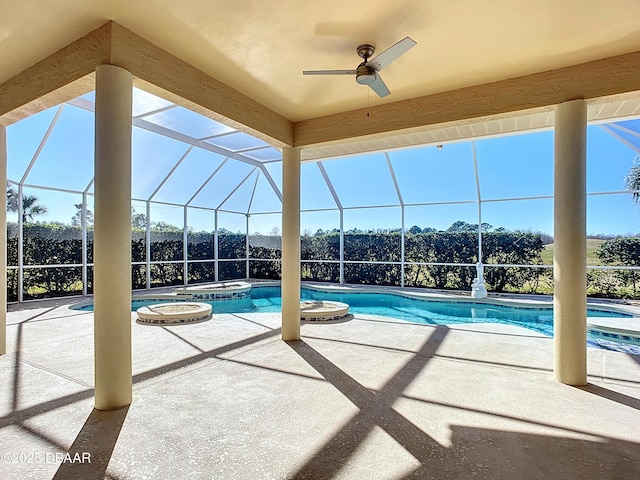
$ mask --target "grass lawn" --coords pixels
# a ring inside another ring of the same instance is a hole
[[[596,253],[600,245],[606,242],[606,240],[598,239],[587,239],[587,265],[599,265],[602,263],[599,259]],[[545,249],[542,253],[543,264],[553,265],[554,243],[545,245]]]

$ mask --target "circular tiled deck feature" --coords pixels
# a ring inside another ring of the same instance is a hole
[[[342,319],[348,315],[349,305],[340,302],[328,301],[302,301],[300,304],[300,312],[301,320],[310,321],[329,321]]]
[[[162,303],[139,308],[137,311],[138,318],[137,323],[159,325],[172,325],[196,323],[206,321],[212,318],[212,307],[210,304],[194,302],[182,302],[178,303]]]

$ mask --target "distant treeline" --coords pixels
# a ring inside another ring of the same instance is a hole
[[[405,234],[404,283],[408,286],[469,290],[476,275],[474,266],[434,265],[430,263],[473,264],[477,263],[478,237],[477,226],[475,231],[427,231],[414,229]],[[546,238],[540,233],[507,231],[503,229],[487,229],[482,236],[483,260],[485,267],[485,277],[489,290],[499,292],[550,292],[552,288],[552,268],[492,267],[491,264],[541,265]],[[190,283],[211,282],[215,280],[214,237],[211,232],[189,232],[187,236],[188,271],[184,272],[184,248],[182,231],[152,231],[150,249],[152,265],[150,274],[152,286],[182,285],[185,273]],[[400,231],[372,232],[351,231],[344,234],[344,282],[354,284],[401,285],[401,235]],[[269,235],[250,235],[248,255],[251,259],[247,273],[247,237],[243,234],[222,231],[218,237],[219,279],[250,278],[280,279],[281,237]],[[81,230],[77,227],[55,225],[49,228],[42,224],[24,224],[23,265],[65,265],[82,263]],[[302,279],[323,282],[338,282],[340,278],[340,235],[338,231],[319,231],[314,234],[301,236]],[[26,268],[24,275],[24,298],[36,298],[79,294],[82,290],[81,267],[61,267],[57,268]],[[637,297],[640,286],[640,275],[630,270],[589,270],[589,294],[614,297]],[[618,238],[603,242],[597,253],[604,265],[625,265],[640,266],[640,238]],[[135,289],[146,288],[146,238],[142,230],[132,232],[132,284]],[[8,266],[18,265],[17,237],[9,226]],[[9,300],[17,300],[17,269],[9,269],[7,285]],[[93,263],[93,237],[90,231],[87,240],[87,262]],[[88,291],[92,291],[92,272],[89,266]]]

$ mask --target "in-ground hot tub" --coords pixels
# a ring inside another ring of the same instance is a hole
[[[138,323],[156,325],[175,325],[197,323],[206,321],[212,318],[212,307],[210,304],[194,302],[168,302],[166,303],[156,304],[143,307],[137,309]]]
[[[319,300],[319,301],[312,300],[308,301],[302,301],[300,304],[300,312],[301,320],[306,321],[331,321],[343,319],[348,316],[349,306],[348,304],[340,302]]]

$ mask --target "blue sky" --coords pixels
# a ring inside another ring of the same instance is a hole
[[[136,127],[133,138],[133,197],[182,204],[190,200],[192,206],[209,207],[223,204],[222,209],[245,212],[251,203],[250,232],[268,233],[280,225],[280,214],[261,214],[280,210],[279,201],[265,176],[255,166],[233,160],[226,161],[224,156]],[[553,131],[542,132],[475,140],[483,221],[498,227],[553,233],[553,199],[531,199],[553,195]],[[392,151],[388,153],[405,209],[405,225],[445,229],[456,220],[476,223],[478,212],[472,142],[446,143],[440,150],[434,146]],[[26,183],[82,191],[90,184],[93,174],[93,113],[68,104],[61,112],[55,107],[8,127],[8,179],[20,182],[33,156],[39,151],[38,158],[26,177]],[[383,152],[353,157],[324,160],[322,164],[343,207],[345,229],[400,228],[401,222],[400,199]],[[624,190],[624,178],[638,153],[599,126],[590,126],[588,130],[588,160],[587,189],[589,193],[620,192]],[[588,197],[588,234],[640,234],[640,206],[634,205],[628,192]],[[302,213],[302,231],[339,228],[339,217],[333,197],[315,161],[302,164],[302,210],[328,210]],[[187,134],[200,137],[230,130],[183,109],[175,109],[146,116],[146,121],[178,129]],[[69,222],[76,211],[74,204],[81,202],[81,194],[25,188],[25,194],[35,194],[50,212],[39,220]],[[154,203],[151,210],[152,221],[161,221],[181,226],[184,208]],[[188,225],[194,229],[213,230],[213,213],[191,207],[188,211]],[[133,97],[138,114],[169,104],[139,90]],[[244,230],[246,222],[244,214],[220,214],[219,226],[235,231]],[[242,133],[214,140],[247,147],[265,146]],[[281,185],[281,162],[265,164],[276,184]],[[42,139],[57,113],[60,117],[39,152]],[[144,213],[144,203],[133,202],[137,212]],[[215,172],[213,179],[197,194],[198,188]],[[160,182],[174,169],[160,189]],[[270,149],[258,151],[267,157]],[[635,129],[639,120],[629,122]]]

